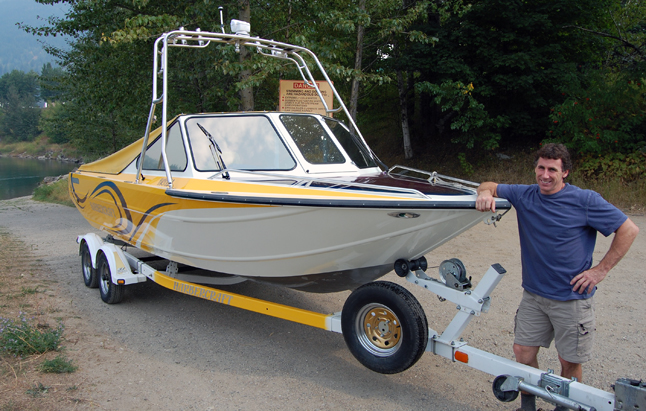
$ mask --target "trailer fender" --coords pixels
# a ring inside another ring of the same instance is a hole
[[[116,245],[109,243],[102,243],[102,244],[97,253],[102,252],[105,256],[109,265],[113,284],[127,285],[143,282],[147,281],[146,275],[133,273],[124,252]]]
[[[94,233],[87,233],[89,234],[81,235],[77,236],[77,242],[79,246],[84,243],[88,246],[92,263],[92,266],[95,270],[97,267],[97,254],[99,250],[104,244],[104,242],[101,237]],[[81,247],[79,247],[79,255],[81,252]]]

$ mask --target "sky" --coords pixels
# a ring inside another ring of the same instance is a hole
[[[42,5],[33,0],[0,0],[0,36],[3,40],[0,44],[0,76],[15,69],[27,72],[33,70],[40,74],[43,64],[48,62],[55,63],[54,59],[44,51],[38,37],[27,33],[16,26],[16,22],[23,22],[30,25],[43,25],[43,19],[53,15],[63,17],[68,5]],[[66,47],[65,39],[58,37],[54,38],[48,37],[40,40],[58,47]]]

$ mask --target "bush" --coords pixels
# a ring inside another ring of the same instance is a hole
[[[609,153],[597,156],[589,155],[582,158],[580,164],[577,168],[577,172],[585,179],[597,179],[602,176],[605,180],[608,176],[623,182],[629,182],[636,181],[640,179],[646,179],[646,154],[638,151],[630,154],[614,153]]]
[[[69,196],[68,187],[68,178],[64,178],[51,184],[43,184],[39,186],[34,190],[33,199],[37,201],[47,202],[65,205],[67,206],[74,207],[74,205]]]
[[[42,362],[39,368],[42,372],[47,373],[59,373],[57,374],[66,373],[71,373],[75,372],[79,368],[72,364],[72,361],[61,355],[51,360],[46,360]]]
[[[439,85],[426,82],[417,83],[415,87],[420,92],[426,92],[434,96],[434,102],[441,107],[442,112],[449,112],[453,115],[450,121],[450,129],[453,130],[451,141],[455,143],[462,144],[469,149],[479,146],[485,149],[494,149],[498,147],[501,136],[497,131],[510,125],[509,118],[503,116],[491,117],[483,104],[477,101],[473,94],[474,88],[473,84],[466,85],[460,82],[445,81]]]
[[[68,143],[70,139],[67,128],[68,128],[71,121],[65,108],[62,103],[53,103],[47,108],[43,110],[39,122],[39,128],[49,139],[52,143],[59,144],[63,144]]]
[[[588,86],[564,91],[565,101],[561,104],[553,107],[550,116],[551,125],[546,142],[563,142],[572,153],[587,156],[612,153],[628,154],[637,152],[646,146],[645,134],[646,130],[646,79],[636,75],[596,71],[590,74]]]
[[[22,356],[34,354],[41,354],[50,351],[54,351],[58,350],[64,328],[61,324],[56,328],[45,328],[41,330],[36,326],[32,325],[23,315],[19,321],[15,321],[10,319],[0,318],[0,354],[12,354],[18,356]]]

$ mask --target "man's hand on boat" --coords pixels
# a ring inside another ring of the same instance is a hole
[[[495,202],[497,183],[491,182],[484,182],[477,188],[476,210],[483,212],[489,211],[494,212],[496,211],[496,204]]]

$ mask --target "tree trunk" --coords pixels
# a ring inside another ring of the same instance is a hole
[[[240,90],[240,111],[254,111],[254,102],[253,89],[251,85],[250,85]],[[239,19],[243,21],[250,22],[250,0],[239,0],[238,4],[239,6]],[[244,62],[251,59],[251,54],[245,46],[241,46],[239,59],[240,63],[244,64]],[[251,75],[251,70],[243,70],[240,74],[239,80],[242,82],[246,81]]]
[[[413,152],[411,144],[410,137],[408,114],[407,89],[404,79],[403,74],[401,70],[397,70],[397,75],[399,94],[400,105],[401,115],[400,113],[401,121],[403,138],[403,142],[405,158],[409,159],[413,158]]]
[[[360,80],[356,75],[361,72],[362,66],[362,58],[364,35],[365,29],[363,25],[358,25],[357,30],[357,39],[354,70],[355,70],[355,74],[353,77],[351,88],[350,105],[349,112],[356,124],[357,118],[358,104]],[[359,4],[359,8],[362,12],[365,11],[366,4],[366,0],[360,0]]]

